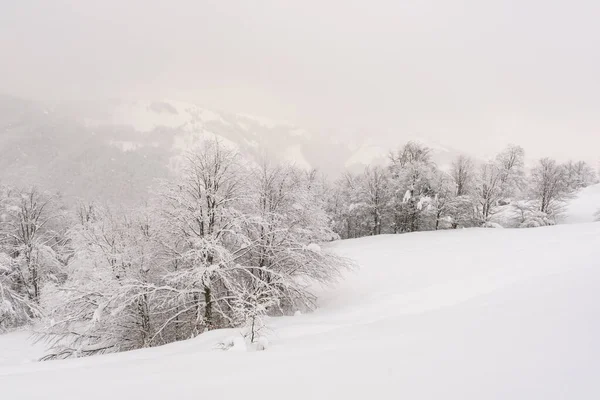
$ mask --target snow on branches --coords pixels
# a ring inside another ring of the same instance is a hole
[[[90,355],[159,345],[195,336],[207,330],[228,327],[242,327],[252,343],[264,329],[267,315],[292,314],[295,310],[315,308],[315,299],[309,288],[316,283],[327,284],[335,280],[349,263],[319,247],[316,243],[330,240],[336,236],[330,229],[330,220],[325,210],[324,189],[316,174],[303,172],[290,166],[250,163],[233,150],[215,140],[188,154],[179,178],[165,183],[146,208],[132,211],[86,206],[80,208],[78,223],[70,228],[68,235],[72,256],[68,266],[68,280],[54,290],[52,311],[45,319],[45,327],[38,337],[51,345],[47,359]]]

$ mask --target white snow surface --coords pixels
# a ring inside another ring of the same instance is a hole
[[[587,187],[579,191],[574,198],[569,203],[566,210],[564,220],[565,223],[580,223],[593,222],[595,218],[594,214],[600,209],[600,184],[596,184]]]
[[[21,330],[2,334],[0,334],[0,371],[5,366],[13,366],[21,364],[36,363],[39,358],[44,355],[44,346],[41,344],[33,344],[31,340],[31,333],[25,330]],[[0,380],[3,378],[0,374]]]
[[[0,362],[0,392],[3,399],[200,399],[365,399],[600,399],[598,376],[600,369],[600,300],[600,222],[529,229],[470,229],[372,237],[336,242],[327,247],[356,261],[358,267],[333,287],[320,290],[320,308],[314,313],[269,319],[269,349],[261,352],[237,352],[214,350],[218,344],[237,334],[236,330],[211,331],[194,339],[157,348],[74,360],[21,364]],[[0,338],[0,354],[5,354],[6,336]]]

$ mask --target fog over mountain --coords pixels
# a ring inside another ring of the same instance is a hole
[[[387,143],[366,137],[346,141],[320,132],[313,132],[291,124],[249,115],[238,115],[204,109],[193,104],[170,100],[69,102],[51,105],[2,95],[0,99],[0,152],[7,155],[0,160],[3,182],[18,185],[38,185],[59,190],[64,196],[99,199],[130,203],[144,199],[149,187],[172,172],[177,158],[206,139],[216,138],[257,160],[267,157],[291,163],[303,169],[318,169],[333,178],[345,171],[360,171],[365,165],[386,162],[388,153],[392,148]],[[398,135],[398,144],[404,143],[409,140],[419,140],[433,149],[435,159],[443,168],[459,153],[455,150],[415,137]]]
[[[600,66],[598,47],[600,4],[593,0],[557,1],[525,0],[458,1],[431,0],[415,2],[335,0],[273,1],[160,0],[0,1],[0,92],[28,99],[77,102],[107,98],[174,99],[233,114],[246,113],[289,122],[328,139],[333,135],[344,141],[361,143],[360,137],[370,136],[376,145],[397,146],[403,137],[420,137],[480,156],[494,155],[508,143],[518,143],[527,149],[530,158],[583,159],[596,163],[600,136],[600,82],[596,76]],[[304,154],[317,160],[322,156]]]
[[[365,164],[384,162],[389,151],[415,139],[434,149],[435,162],[442,168],[461,152],[482,159],[490,158],[511,142],[525,147],[529,164],[546,155],[561,161],[580,158],[597,167],[600,141],[598,29],[599,5],[592,1],[559,2],[521,1],[460,2],[453,4],[439,0],[416,2],[305,1],[301,2],[255,1],[126,1],[1,1],[0,6],[0,138],[2,181],[23,184],[33,183],[56,187],[66,195],[91,196],[117,200],[138,199],[157,178],[167,177],[173,158],[205,136],[217,136],[258,157],[270,156],[335,176],[344,170],[359,171]]]

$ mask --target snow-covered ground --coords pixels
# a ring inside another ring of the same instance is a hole
[[[565,214],[564,222],[569,223],[583,223],[590,222],[595,220],[594,214],[600,210],[600,184],[596,184],[585,188],[576,193],[575,198],[570,201],[567,207]]]
[[[8,399],[230,399],[424,399],[600,399],[598,376],[600,369],[600,300],[600,223],[528,229],[471,229],[364,238],[333,243],[333,250],[356,261],[359,267],[333,288],[322,289],[320,309],[312,314],[270,319],[270,348],[263,352],[222,352],[213,347],[235,331],[214,331],[189,341],[151,349],[75,360],[22,364],[30,356],[18,353],[14,346],[31,353],[23,341],[0,338],[0,355],[13,345],[14,364],[0,357],[0,397]]]
[[[0,336],[0,369],[5,366],[33,363],[37,361],[44,353],[44,346],[39,343],[34,344],[31,339],[31,333],[27,331],[23,330],[2,334]]]

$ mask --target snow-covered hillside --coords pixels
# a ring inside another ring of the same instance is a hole
[[[0,364],[0,385],[2,398],[19,399],[178,399],[221,398],[272,399],[401,399],[600,399],[597,375],[600,368],[600,303],[597,295],[600,290],[600,223],[516,230],[472,229],[371,237],[333,243],[332,250],[355,260],[359,266],[334,288],[321,288],[320,309],[312,314],[270,319],[270,348],[263,352],[224,352],[213,348],[236,331],[213,331],[198,338],[158,348],[75,360],[21,364],[22,358]],[[6,349],[6,342],[0,337],[0,354]]]
[[[592,222],[596,219],[594,214],[600,210],[600,184],[596,184],[582,189],[577,193],[575,194],[575,198],[569,201],[565,214],[563,221],[566,223],[581,223]]]
[[[163,150],[178,154],[192,148],[207,138],[216,138],[229,145],[237,148],[245,153],[261,157],[266,155],[296,164],[300,168],[308,169],[317,167],[328,170],[341,168],[346,154],[340,152],[334,157],[328,156],[329,165],[322,165],[323,156],[334,146],[327,138],[317,140],[317,136],[306,130],[291,123],[245,114],[235,114],[207,109],[194,104],[169,99],[159,100],[136,100],[90,103],[81,107],[77,112],[78,117],[83,115],[88,127],[104,129],[111,126],[127,127],[138,133],[134,142],[129,144],[127,148],[141,148],[153,145],[153,136],[159,131],[163,137],[172,137],[172,142]]]
[[[199,139],[207,136],[216,137],[239,147],[247,152],[267,153],[305,169],[316,168],[329,172],[339,172],[342,168],[361,171],[366,165],[386,162],[389,151],[409,141],[417,141],[431,149],[434,160],[443,166],[448,165],[459,153],[432,140],[406,135],[393,144],[373,141],[370,136],[360,136],[348,141],[339,141],[328,135],[316,135],[291,123],[245,114],[234,114],[206,109],[194,104],[168,99],[159,101],[151,100],[119,101],[113,104],[104,104],[105,110],[102,118],[88,118],[88,123],[98,126],[129,126],[142,133],[149,133],[166,128],[175,135],[175,149],[179,151],[191,148]],[[140,147],[152,145],[142,134],[134,146]]]

